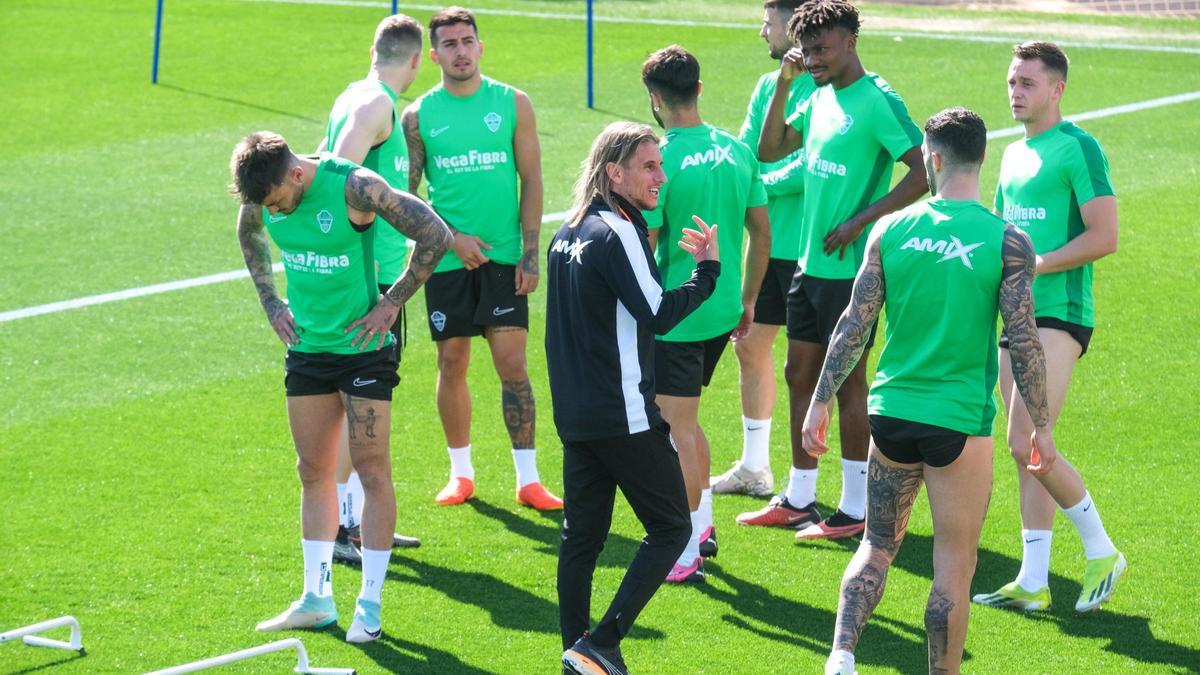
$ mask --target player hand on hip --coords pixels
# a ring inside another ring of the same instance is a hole
[[[814,400],[810,404],[802,428],[802,447],[811,457],[818,458],[829,450],[826,440],[826,434],[830,416],[829,403],[821,403]]]
[[[374,346],[374,350],[379,350],[385,345],[387,337],[399,314],[399,307],[387,296],[381,294],[375,306],[364,316],[353,322],[343,332],[348,333],[358,328],[358,333],[351,343],[361,351],[366,349],[378,337],[378,343]]]
[[[1023,462],[1026,469],[1035,476],[1042,476],[1048,474],[1052,469],[1057,459],[1058,455],[1052,433],[1047,429],[1036,429],[1031,436],[1031,443],[1029,457]]]
[[[825,236],[823,241],[825,254],[830,255],[836,250],[838,251],[838,260],[843,259],[847,247],[851,245],[860,235],[863,228],[852,221],[846,221],[832,230]]]
[[[677,243],[680,247],[689,252],[697,263],[707,260],[719,261],[717,233],[718,225],[714,224],[710,227],[698,216],[693,215],[693,220],[700,230],[695,230],[688,228],[683,228],[683,238]]]
[[[483,253],[482,249],[492,250],[491,246],[476,236],[455,232],[452,247],[454,252],[466,269],[473,270],[491,260]]]
[[[538,267],[538,249],[532,249],[523,254],[516,268],[515,275],[515,295],[519,296],[532,294],[537,287],[539,278]]]
[[[277,298],[263,305],[267,314],[270,325],[284,344],[289,347],[297,346],[300,342],[294,317],[286,301]]]

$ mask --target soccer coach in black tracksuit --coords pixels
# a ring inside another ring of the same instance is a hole
[[[654,209],[665,178],[656,135],[648,126],[621,121],[608,126],[595,141],[576,188],[575,205],[566,224],[555,235],[549,249],[546,348],[555,422],[564,447],[564,518],[558,568],[558,590],[565,670],[580,673],[625,673],[619,645],[686,545],[691,529],[687,499],[677,454],[655,401],[653,334],[666,334],[713,293],[720,272],[715,229],[697,220],[697,230],[687,231],[679,245],[692,253],[698,264],[692,278],[677,289],[663,291],[640,210]],[[589,636],[590,595],[594,568],[611,524],[615,493],[619,487],[647,532],[607,612]]]

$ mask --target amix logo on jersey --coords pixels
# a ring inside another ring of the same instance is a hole
[[[435,155],[433,158],[435,166],[450,173],[458,173],[494,170],[495,166],[508,163],[508,151],[482,152],[475,150],[471,150],[464,154],[456,155]]]
[[[297,271],[306,272],[312,272],[320,274],[332,274],[334,270],[351,266],[348,255],[332,256],[321,255],[311,251],[303,252],[292,252],[281,250],[281,256],[286,266]]]
[[[572,243],[565,240],[558,240],[551,246],[550,253],[566,253],[569,255],[567,263],[575,262],[582,265],[582,255],[583,251],[591,242],[590,240],[586,241],[578,240]]]
[[[972,250],[982,246],[983,242],[965,245],[957,237],[951,236],[949,242],[944,240],[934,241],[930,238],[920,238],[914,236],[901,246],[901,250],[911,249],[920,252],[940,253],[944,255],[936,263],[956,259],[963,263],[968,269],[974,270],[969,258]]]
[[[736,166],[732,156],[732,145],[722,147],[715,145],[703,153],[697,152],[687,156],[683,160],[681,166],[681,170],[686,169],[692,166],[699,166],[712,162],[712,169],[724,163]]]
[[[1025,207],[1019,204],[1014,205],[1006,205],[1003,211],[1003,216],[1004,220],[1012,222],[1027,222],[1031,220],[1045,220],[1047,216],[1045,208],[1035,207]]]
[[[814,155],[808,158],[808,171],[824,178],[832,175],[845,176],[848,170],[845,165],[825,160],[818,155]]]

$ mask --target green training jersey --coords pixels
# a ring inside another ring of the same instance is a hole
[[[365,315],[375,304],[379,296],[373,251],[375,236],[371,230],[381,225],[378,221],[365,232],[356,231],[350,222],[345,199],[345,183],[350,172],[357,168],[355,164],[327,153],[320,153],[318,167],[311,184],[292,213],[271,215],[264,207],[263,218],[271,238],[279,246],[286,277],[286,293],[289,306],[294,316],[300,343],[291,349],[301,352],[350,354],[360,352],[351,342],[356,335],[343,332],[348,325]],[[395,341],[389,332],[386,345]]]
[[[803,216],[803,198],[805,167],[803,147],[776,162],[760,162],[759,166],[767,196],[772,238],[770,258],[793,261],[798,258],[801,227]],[[779,73],[777,69],[760,76],[752,96],[738,137],[756,154],[767,109],[776,89]],[[794,110],[817,88],[810,74],[805,73],[792,80],[786,109]]]
[[[735,262],[724,267],[712,296],[668,333],[658,339],[677,342],[701,341],[718,336],[735,328],[743,311],[741,300],[743,235],[747,208],[766,205],[767,198],[759,176],[757,159],[746,145],[727,132],[707,124],[691,127],[670,129],[660,144],[667,181],[661,189],[657,209],[644,212],[649,229],[660,229],[655,256],[665,288],[677,287],[689,279],[696,265],[692,255],[678,246],[684,227],[696,229],[692,216],[697,215],[710,225],[718,224],[718,249]]]
[[[868,73],[840,91],[831,85],[819,87],[788,119],[788,123],[802,134],[807,166],[804,203],[804,217],[799,248],[798,266],[806,275],[826,279],[853,279],[860,265],[872,225],[868,225],[858,239],[847,248],[843,258],[839,260],[837,250],[831,255],[825,254],[823,240],[829,232],[885,195],[890,188],[893,166],[905,152],[922,144],[922,133],[912,121],[900,96],[878,74]]]
[[[1079,207],[1097,197],[1114,195],[1107,158],[1097,141],[1070,121],[1063,121],[1039,135],[1014,142],[1005,149],[995,201],[995,212],[1030,235],[1036,253],[1043,254],[1060,248],[1085,230]],[[1094,328],[1094,308],[1092,290],[1093,264],[1088,263],[1073,269],[1036,276],[1033,287],[1035,316],[1052,318]]]
[[[397,95],[389,86],[377,79],[365,79],[351,84],[337,98],[330,112],[327,126],[325,151],[332,152],[351,113],[365,103],[382,94],[386,95],[392,103],[391,132],[387,139],[371,148],[365,157],[362,166],[376,172],[392,187],[403,192],[408,192],[409,158],[407,144],[395,110]],[[406,266],[410,241],[393,227],[382,225],[374,228],[375,252],[378,268],[378,279],[389,286],[398,279]]]
[[[514,152],[514,135],[516,127],[515,89],[484,76],[479,89],[468,97],[453,96],[440,83],[417,100],[419,129],[426,153],[426,174],[431,205],[448,224],[459,232],[476,236],[492,247],[482,252],[493,261],[514,266],[523,254],[518,196],[518,177]],[[439,272],[463,268],[462,263],[451,248],[434,271]]]
[[[1005,223],[976,201],[955,201],[931,198],[880,220],[879,249],[885,284],[885,341],[868,399],[868,412],[955,430],[972,436],[990,436],[996,409],[993,394],[999,368],[996,335],[999,290],[1002,273],[1002,247]]]

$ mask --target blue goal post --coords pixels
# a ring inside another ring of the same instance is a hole
[[[158,79],[161,45],[163,13],[164,13],[164,0],[156,0],[156,11],[151,70],[151,84],[157,84]],[[391,0],[391,14],[398,14],[398,0]],[[590,9],[591,0],[589,0],[589,7]]]

